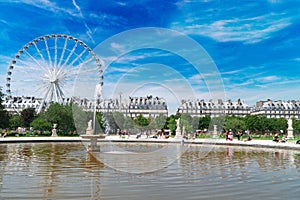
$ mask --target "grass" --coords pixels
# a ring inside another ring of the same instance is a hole
[[[21,132],[13,131],[8,131],[8,135],[6,136],[11,137],[45,137],[50,136],[53,134],[49,131],[42,131],[44,132],[32,131]],[[59,136],[79,136],[78,134],[72,133],[68,134],[68,133],[59,132],[58,135]],[[2,134],[3,136],[3,133]]]
[[[252,139],[257,140],[273,140],[273,137],[275,136],[269,135],[256,135],[255,134],[251,135],[252,137]],[[201,134],[196,137],[200,139],[206,138],[210,138],[213,136],[210,134]],[[292,139],[288,139],[294,141],[300,140],[300,136],[298,134]],[[220,136],[219,134],[219,138],[225,139],[225,134],[221,134]],[[241,140],[245,139],[248,137],[245,135],[244,134],[241,138]],[[237,139],[237,137],[233,137],[236,139]],[[278,138],[281,139],[281,137]]]

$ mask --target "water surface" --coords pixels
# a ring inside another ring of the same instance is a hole
[[[264,149],[257,149],[249,147],[232,147],[220,146],[213,148],[203,148],[203,145],[190,145],[186,152],[177,160],[170,165],[152,172],[132,174],[110,168],[97,160],[89,154],[81,143],[40,143],[26,144],[0,144],[0,199],[79,199],[96,199],[107,200],[122,199],[139,200],[168,199],[173,200],[180,199],[218,199],[222,200],[241,199],[299,199],[300,171],[300,152],[288,150]],[[150,143],[140,147],[142,152],[153,149]],[[138,144],[130,144],[136,149]]]

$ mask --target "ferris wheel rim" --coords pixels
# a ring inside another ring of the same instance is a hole
[[[52,68],[52,58],[50,57],[49,48],[46,40],[55,39],[55,45],[57,39],[63,39],[65,44],[64,43],[63,52],[58,59],[56,52],[55,55],[54,62],[57,62],[58,66],[63,66],[67,63],[77,47],[77,45],[81,46],[84,50],[79,55],[75,54],[77,58],[72,61],[72,65],[79,60],[84,53],[87,52],[87,54],[91,56],[90,60],[95,61],[98,71],[99,75],[99,81],[102,86],[103,84],[103,79],[102,70],[103,62],[93,51],[86,43],[79,39],[70,35],[66,34],[62,34],[58,33],[59,34],[48,34],[37,37],[28,42],[19,49],[10,63],[8,69],[6,76],[6,92],[9,99],[13,99],[11,84],[13,79],[14,69],[17,68],[16,62],[20,60],[22,54],[26,53],[30,56],[27,51],[30,48],[36,48],[37,51],[42,59],[44,59],[39,50],[37,46],[38,42],[44,42],[46,46],[46,49],[49,62],[50,68]],[[68,57],[63,61],[66,62],[62,65],[64,54],[65,50],[70,51],[70,50],[65,48],[68,40],[75,42],[73,49],[69,52]],[[59,87],[57,90],[59,91],[61,96],[62,91]],[[35,62],[35,57],[31,59]],[[55,52],[57,47],[55,46]],[[43,97],[43,102],[45,99]],[[87,63],[89,62],[91,61],[87,61]]]

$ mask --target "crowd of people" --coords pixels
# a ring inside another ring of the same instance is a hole
[[[233,141],[233,138],[236,137],[237,137],[237,138],[239,142],[242,138],[242,136],[246,135],[246,138],[242,141],[251,141],[252,139],[251,134],[250,136],[250,131],[246,130],[244,133],[243,130],[239,130],[235,133],[231,130],[233,129],[228,129],[230,130],[226,130],[225,133],[225,137],[226,141]]]
[[[273,141],[276,142],[284,143],[287,142],[287,136],[285,135],[283,135],[281,139],[279,139],[279,135],[280,134],[276,133],[273,138]]]
[[[225,131],[225,137],[226,141],[233,141],[233,138],[236,137],[238,141],[241,141],[241,139],[244,135],[244,137],[243,141],[251,141],[252,139],[250,132],[251,131],[245,130],[247,131],[238,130],[235,134],[231,129]],[[283,143],[287,142],[287,135],[282,133],[281,135],[282,135],[280,139],[280,133],[276,133],[274,136],[272,141],[276,142]],[[300,140],[299,143],[300,145]]]

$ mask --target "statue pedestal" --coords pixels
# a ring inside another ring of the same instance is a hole
[[[57,136],[57,131],[56,127],[57,129],[57,124],[55,123],[53,124],[52,135],[50,136],[54,137],[57,137],[58,135]]]
[[[177,128],[176,130],[176,134],[174,138],[175,139],[182,139],[181,131],[180,128]]]
[[[288,133],[287,138],[289,139],[293,139],[294,138],[293,129],[294,128],[288,128],[287,131],[287,135]]]
[[[94,130],[92,129],[86,129],[86,135],[94,135]]]
[[[57,135],[57,131],[55,130],[56,131],[52,130],[52,135],[50,136],[55,137],[59,136]]]
[[[218,136],[217,125],[213,125],[214,128],[212,136],[214,138],[218,138]]]
[[[287,134],[288,132],[287,138],[289,139],[293,139],[294,138],[293,129],[293,125],[292,127],[293,122],[291,118],[289,118],[287,124],[288,122]]]
[[[105,137],[106,136],[102,134],[100,135],[91,135],[85,134],[87,135],[81,135],[81,138],[84,139],[88,139],[90,140],[90,144],[88,150],[89,151],[97,151],[101,149],[97,148],[97,140],[100,139],[104,139]]]

